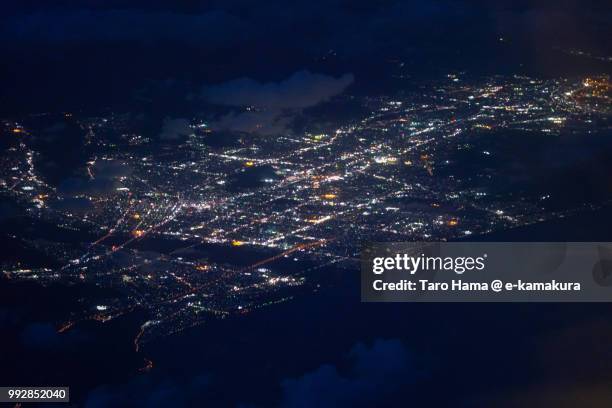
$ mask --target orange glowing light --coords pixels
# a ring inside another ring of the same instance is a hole
[[[16,133],[21,133],[24,131],[20,128],[15,128],[11,130],[13,131],[11,132]]]
[[[132,231],[132,235],[136,238],[138,238],[142,237],[145,233],[145,231],[139,229],[135,229],[137,230]]]
[[[140,215],[137,213],[136,212],[133,216],[133,219],[137,220],[140,219]]]
[[[243,241],[235,240],[234,239],[231,243],[231,245],[237,247],[241,246],[245,244]]]
[[[332,218],[331,216],[327,215],[328,216],[318,217],[320,218],[314,217],[310,217],[312,218],[307,219],[307,222],[314,224],[320,224],[329,220]]]
[[[245,166],[248,167],[253,167],[255,163],[252,161],[247,161],[246,163],[245,161]]]
[[[324,199],[331,200],[335,199],[337,196],[336,194],[332,193],[326,193],[328,194],[324,194],[323,197]]]
[[[452,219],[447,222],[447,225],[453,227],[458,225],[459,223],[457,219]]]

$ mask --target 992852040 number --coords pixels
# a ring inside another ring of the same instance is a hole
[[[21,402],[36,401],[59,402],[69,402],[69,391],[68,387],[0,387],[0,402]]]

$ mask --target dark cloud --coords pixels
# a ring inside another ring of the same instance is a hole
[[[59,184],[58,191],[62,194],[68,196],[78,196],[82,195],[97,196],[102,196],[112,194],[119,188],[123,186],[121,180],[131,175],[132,171],[131,167],[127,164],[121,161],[113,160],[97,160],[89,170],[89,177],[70,177],[64,180]],[[64,207],[68,208],[81,209],[88,207],[87,203],[83,201],[68,200],[64,200],[56,203],[58,209]]]
[[[189,120],[182,118],[172,118],[166,117],[163,122],[161,131],[159,137],[162,140],[177,140],[182,138],[192,133],[193,132],[189,125]]]
[[[118,178],[127,177],[131,174],[132,170],[129,165],[123,162],[115,160],[97,160],[94,164],[92,169],[92,173],[95,178],[108,180]]]
[[[289,126],[292,122],[293,116],[288,114],[277,111],[248,111],[246,112],[230,112],[220,117],[210,124],[211,128],[216,130],[228,132],[241,132],[258,134],[263,135],[278,135],[288,132]]]
[[[127,407],[134,408],[145,408],[182,407],[193,406],[194,401],[198,401],[201,394],[205,392],[209,384],[209,377],[205,375],[182,379],[175,377],[171,378],[152,374],[146,374],[134,378],[126,384],[115,386],[103,386],[96,389],[89,394],[85,404],[85,408],[104,408],[108,407],[121,408]]]
[[[421,374],[414,364],[412,356],[399,340],[376,340],[371,347],[361,344],[356,345],[349,354],[351,364],[348,370],[341,372],[339,368],[331,365],[323,365],[316,370],[306,374],[299,378],[286,380],[282,383],[283,395],[281,406],[290,408],[305,407],[346,407],[375,406],[403,387],[414,383],[420,378]]]
[[[273,110],[277,109],[301,109],[313,106],[343,92],[354,80],[353,74],[345,74],[337,78],[325,75],[317,74],[304,70],[295,73],[285,80],[278,82],[261,83],[248,78],[242,78],[217,85],[208,86],[203,89],[203,97],[210,102],[215,104],[231,106],[252,106],[265,108]]]
[[[85,132],[75,120],[62,114],[55,115],[42,115],[33,117],[28,120],[26,125],[31,131],[31,137],[29,141],[38,154],[34,158],[34,163],[39,173],[45,181],[54,186],[58,186],[61,181],[74,175],[75,171],[84,165],[87,158],[85,142]]]
[[[247,111],[232,112],[225,114],[211,124],[211,128],[226,131],[233,131],[272,135],[287,132],[295,114],[306,108],[314,106],[344,92],[349,85],[354,81],[354,76],[349,73],[336,78],[327,75],[317,74],[304,70],[295,73],[285,80],[278,82],[261,83],[248,78],[243,78],[216,85],[208,86],[203,89],[203,96],[209,103],[233,107],[249,107]]]

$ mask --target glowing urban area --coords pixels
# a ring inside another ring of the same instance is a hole
[[[62,239],[17,237],[24,245],[48,256],[54,262],[37,268],[23,267],[18,260],[1,265],[3,273],[11,280],[35,281],[41,284],[84,282],[108,290],[108,298],[83,299],[84,307],[67,315],[57,329],[64,332],[83,320],[107,321],[135,310],[145,310],[148,316],[135,340],[136,348],[155,337],[171,334],[216,318],[253,311],[261,307],[288,300],[302,292],[315,291],[321,283],[318,271],[332,264],[339,268],[355,268],[361,243],[369,241],[410,241],[459,239],[561,217],[599,205],[588,200],[564,209],[548,204],[559,197],[539,189],[520,191],[506,187],[510,182],[499,166],[517,151],[529,156],[529,149],[511,149],[527,140],[545,143],[562,135],[578,138],[593,135],[610,127],[610,84],[608,76],[545,80],[514,75],[469,79],[461,73],[453,73],[392,97],[367,97],[345,94],[335,97],[333,104],[355,103],[367,114],[340,123],[310,124],[307,131],[271,137],[217,130],[205,117],[189,117],[189,131],[182,142],[167,147],[127,128],[128,113],[115,112],[93,117],[67,112],[64,119],[79,129],[92,153],[77,180],[57,188],[48,183],[37,165],[39,153],[30,141],[40,130],[28,126],[27,121],[2,120],[4,137],[17,141],[0,159],[0,195],[24,209],[29,217],[62,232]],[[210,246],[223,256],[210,256]],[[245,110],[260,111],[263,107],[247,106]]]

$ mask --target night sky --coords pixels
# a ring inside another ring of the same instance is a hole
[[[553,47],[576,47],[604,55],[609,48],[609,7],[606,1],[479,1],[475,0],[363,1],[215,1],[45,1],[27,0],[4,4],[0,19],[0,51],[3,56],[0,66],[0,99],[3,112],[12,113],[57,110],[97,109],[110,106],[127,106],[144,98],[162,99],[172,105],[189,100],[192,104],[201,87],[243,77],[264,83],[279,82],[303,70],[334,76],[354,75],[353,92],[381,92],[385,84],[380,80],[393,64],[401,60],[416,77],[451,69],[492,74],[518,68],[544,75],[556,74],[560,68],[550,57]]]

